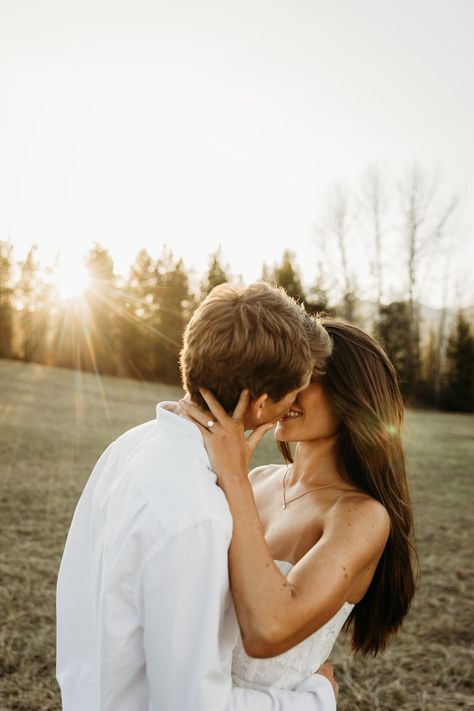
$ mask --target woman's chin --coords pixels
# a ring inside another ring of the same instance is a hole
[[[292,441],[288,431],[288,427],[286,426],[284,421],[279,420],[276,425],[274,432],[274,436],[277,441],[285,442],[286,441]]]

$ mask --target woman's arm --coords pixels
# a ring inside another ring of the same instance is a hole
[[[350,595],[353,586],[370,565],[375,565],[383,551],[389,534],[390,522],[386,509],[376,501],[356,495],[345,497],[333,506],[326,518],[322,537],[293,568],[286,578],[278,571],[267,546],[247,473],[250,456],[267,428],[263,425],[245,440],[242,422],[244,398],[240,400],[233,417],[229,418],[210,393],[202,390],[216,423],[210,431],[204,425],[210,417],[188,402],[184,410],[200,425],[213,468],[226,495],[234,521],[232,541],[229,552],[229,566],[232,591],[245,649],[250,656],[267,657],[282,653],[301,641],[325,624],[340,608]]]

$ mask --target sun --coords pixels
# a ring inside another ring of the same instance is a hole
[[[84,265],[80,262],[61,262],[53,272],[53,283],[57,290],[59,299],[63,301],[80,298],[88,286],[89,282],[89,278],[88,273]]]

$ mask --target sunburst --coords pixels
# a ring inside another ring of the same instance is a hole
[[[88,273],[84,265],[80,261],[75,263],[70,261],[68,262],[64,261],[59,263],[53,273],[52,278],[53,283],[57,290],[59,299],[65,301],[80,298],[89,284],[89,278]]]

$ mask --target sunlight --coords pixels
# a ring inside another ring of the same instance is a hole
[[[89,278],[88,273],[84,265],[80,262],[76,263],[60,263],[53,273],[53,282],[58,292],[59,298],[64,301],[80,297],[89,284]]]

